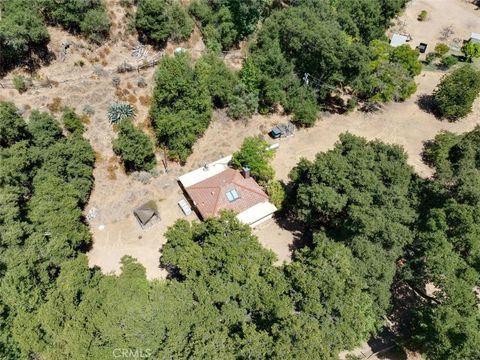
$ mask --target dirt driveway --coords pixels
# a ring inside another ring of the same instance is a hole
[[[441,130],[446,130],[459,133],[472,130],[480,121],[480,100],[474,104],[474,112],[466,118],[454,123],[439,120],[432,115],[422,111],[416,103],[419,97],[426,94],[431,94],[443,74],[438,72],[425,72],[417,78],[418,91],[412,98],[403,103],[397,103],[387,104],[382,111],[372,114],[368,114],[358,111],[348,115],[333,115],[323,118],[312,128],[298,131],[293,137],[282,140],[273,163],[278,179],[287,180],[289,171],[302,157],[313,159],[316,153],[330,149],[338,139],[338,135],[347,131],[356,135],[362,136],[370,140],[378,139],[387,143],[398,144],[403,146],[408,155],[408,163],[413,166],[416,172],[422,176],[427,177],[432,174],[432,169],[422,162],[421,157],[424,142],[431,139]]]

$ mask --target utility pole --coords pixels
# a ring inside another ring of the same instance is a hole
[[[164,159],[162,159],[162,162],[164,166],[165,170],[165,171],[168,175],[168,157],[167,150],[165,146],[162,147],[163,151]]]

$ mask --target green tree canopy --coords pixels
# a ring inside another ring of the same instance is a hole
[[[195,64],[195,69],[198,74],[200,81],[204,83],[208,90],[212,99],[212,102],[215,107],[220,108],[226,107],[232,100],[234,96],[234,90],[239,84],[239,80],[236,74],[226,66],[224,62],[217,56],[213,53],[209,53],[201,57]]]
[[[6,147],[10,146],[19,141],[25,139],[28,135],[27,129],[26,125],[24,121],[18,113],[18,110],[13,103],[0,102],[0,147]]]
[[[468,42],[467,42],[462,46],[461,50],[464,55],[467,62],[473,62],[473,59],[476,58],[480,57],[480,44],[474,43],[470,41]]]
[[[434,164],[437,168],[435,179],[424,191],[428,192],[420,219],[418,237],[411,248],[408,269],[404,275],[405,281],[418,289],[425,289],[429,287],[434,290],[413,308],[413,343],[431,359],[458,359],[475,358],[480,356],[480,313],[478,307],[478,286],[480,279],[480,173],[478,163],[478,147],[480,143],[480,130],[477,126],[472,132],[461,135],[445,134],[436,137],[432,147],[435,151]]]
[[[229,49],[247,36],[253,33],[256,28],[258,21],[266,14],[268,9],[272,5],[272,0],[195,0],[190,4],[189,9],[193,16],[198,19],[201,24],[201,29],[203,34],[206,39],[207,46],[212,50]]]
[[[175,0],[140,0],[135,17],[135,26],[140,35],[149,41],[157,45],[162,46],[170,39],[175,41],[184,40],[188,38],[193,30],[194,24],[180,3]]]
[[[107,37],[109,32],[110,22],[103,0],[90,0],[86,1],[82,0],[36,0],[41,8],[44,15],[50,23],[61,25],[65,29],[74,33],[79,33],[91,40],[97,42],[103,41]]]
[[[130,119],[124,119],[118,125],[119,133],[118,138],[113,141],[113,151],[121,157],[127,171],[151,170],[155,165],[155,160],[154,149],[150,139],[143,131],[135,127]]]
[[[368,291],[375,299],[375,309],[377,316],[382,316],[389,307],[390,288],[395,272],[395,262],[405,246],[413,241],[411,227],[415,219],[415,213],[410,203],[409,193],[413,170],[406,164],[406,155],[400,147],[388,145],[378,142],[369,142],[347,133],[340,136],[340,140],[333,149],[324,154],[318,154],[313,162],[302,159],[290,174],[293,188],[293,210],[297,218],[313,229],[324,229],[336,240],[345,243],[351,250],[357,261],[357,269],[367,281]]]
[[[457,120],[469,114],[472,110],[472,106],[474,101],[480,93],[480,72],[469,65],[465,65],[442,78],[440,83],[435,90],[433,94],[439,115],[450,120]]]
[[[178,54],[172,57],[162,58],[155,76],[156,82],[153,97],[153,104],[150,112],[150,116],[154,124],[159,144],[168,148],[170,157],[180,161],[185,162],[197,137],[201,136],[208,126],[211,118],[212,102],[207,84],[201,77],[197,70],[192,65],[188,54]]]
[[[62,138],[62,131],[57,120],[48,113],[42,113],[36,110],[31,113],[28,125],[28,129],[32,136],[34,144],[40,147],[47,147],[54,144],[57,141]]]
[[[250,169],[252,176],[259,181],[265,183],[274,178],[274,171],[270,163],[274,156],[274,150],[269,149],[270,144],[266,141],[258,137],[246,137],[239,151],[233,154],[232,159],[232,165],[237,168],[241,169],[246,167]]]
[[[0,20],[0,73],[3,73],[6,69],[19,63],[19,61],[27,59],[36,50],[43,49],[49,40],[49,34],[41,16],[37,5],[34,1],[20,0],[9,0],[0,4],[1,15]]]

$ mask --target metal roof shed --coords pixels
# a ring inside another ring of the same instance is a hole
[[[394,33],[390,41],[390,45],[393,47],[397,47],[406,44],[409,39],[407,36]]]
[[[472,32],[470,37],[470,41],[473,43],[480,44],[480,33],[478,33]]]
[[[154,202],[150,201],[142,205],[134,210],[134,214],[137,220],[143,229],[146,225],[147,225],[154,219],[158,219],[160,218],[156,207]]]

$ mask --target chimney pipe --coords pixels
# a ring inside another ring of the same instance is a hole
[[[245,179],[251,178],[250,177],[250,168],[248,167],[243,167],[242,172],[243,175]]]

